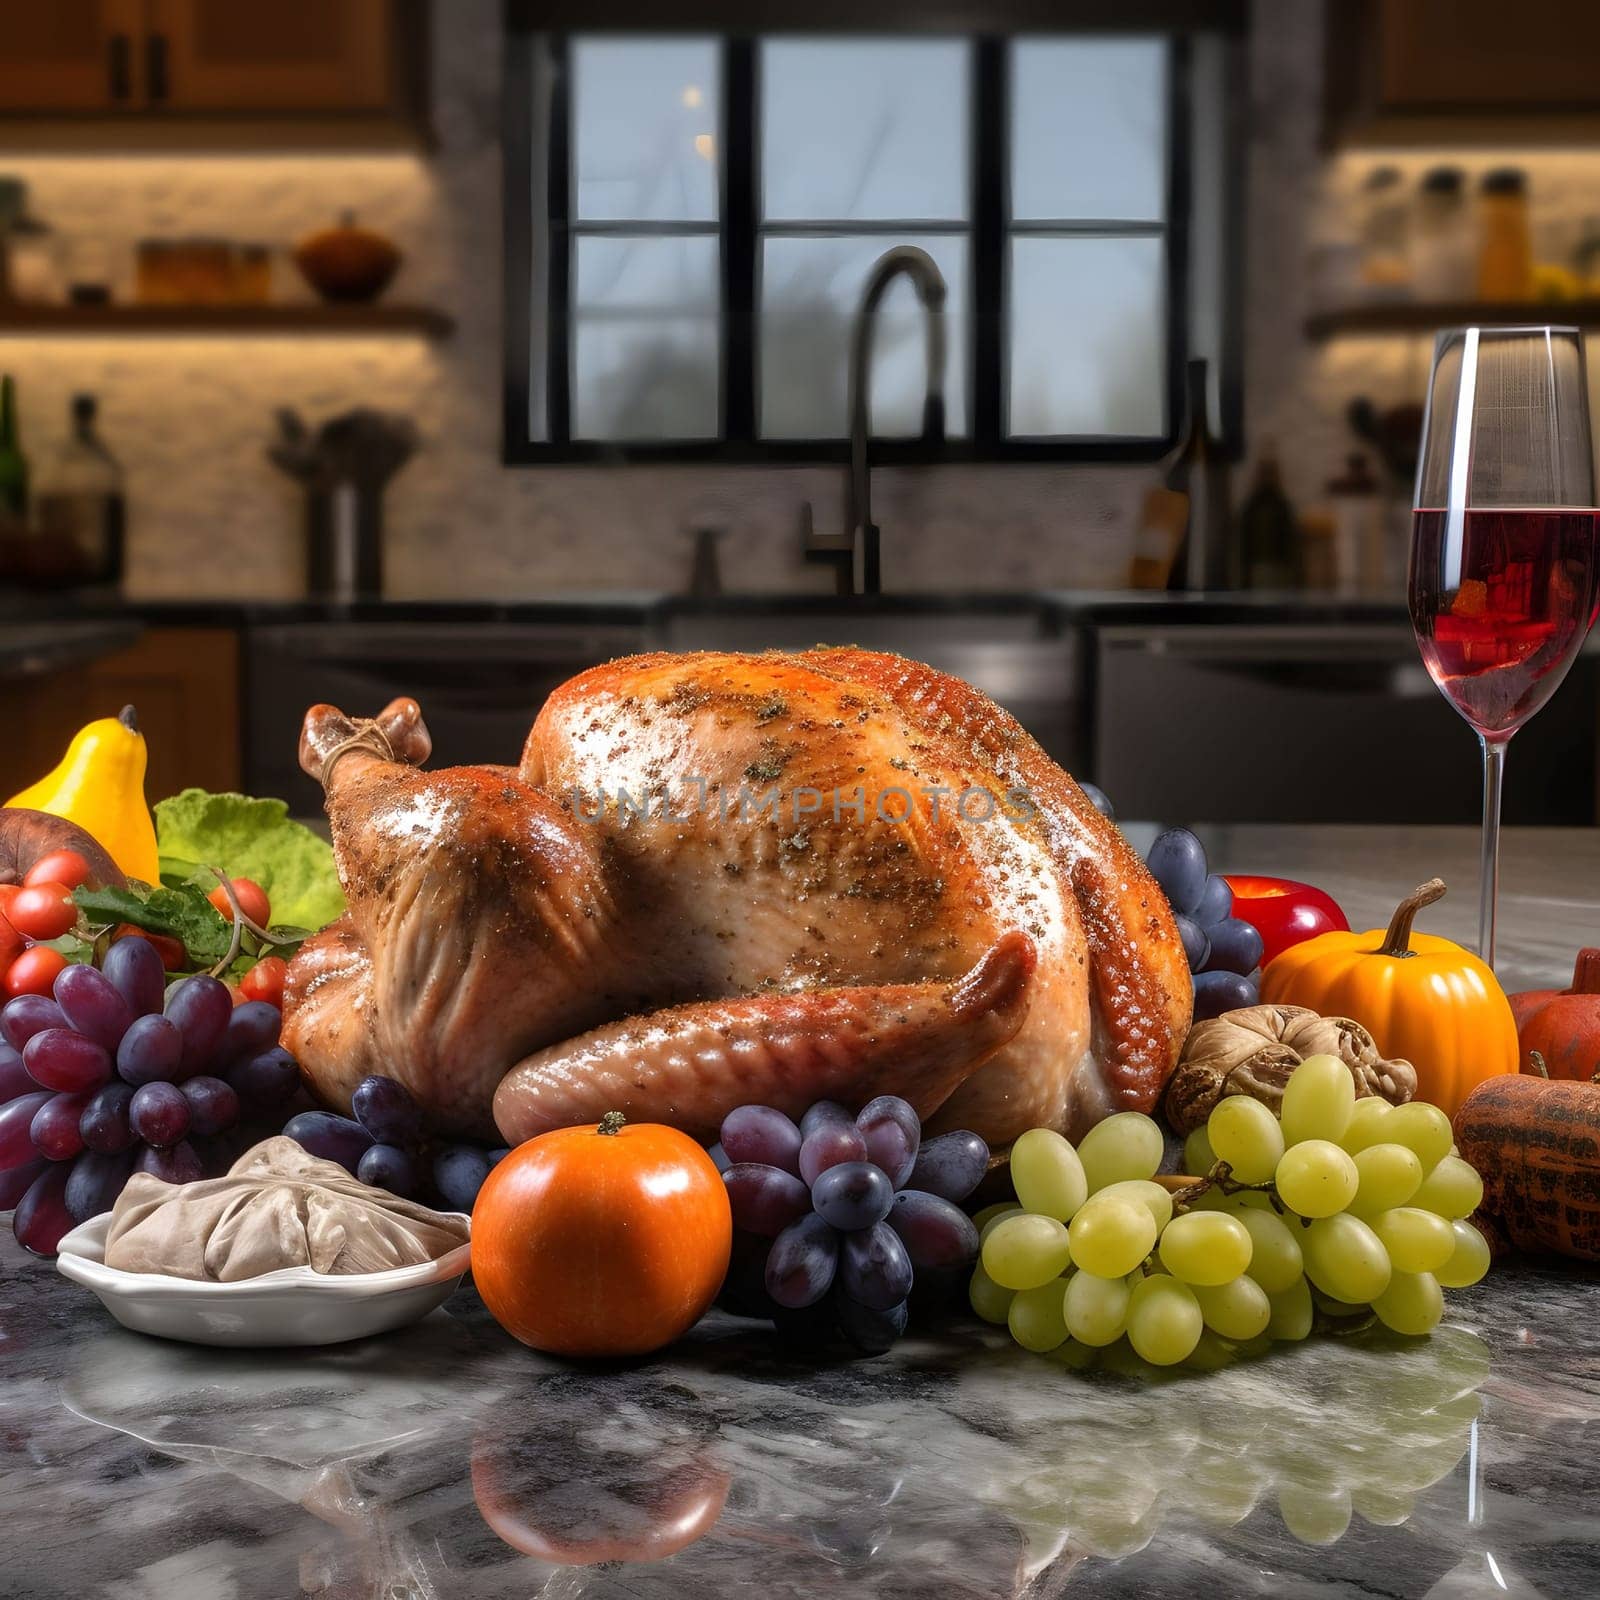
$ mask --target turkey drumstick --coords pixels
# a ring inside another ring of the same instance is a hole
[[[764,1103],[798,1119],[816,1100],[831,1099],[855,1105],[885,1092],[901,1096],[926,1120],[989,1055],[1013,1037],[1024,1020],[1036,952],[1025,934],[1002,937],[959,982],[820,989],[796,995],[765,995],[701,1002],[619,1022],[540,1052],[508,1073],[494,1096],[495,1121],[509,1144],[617,1109],[633,1119],[666,1122],[710,1143],[727,1112],[744,1103]]]

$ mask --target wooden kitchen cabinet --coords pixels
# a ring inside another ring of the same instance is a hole
[[[148,92],[151,102],[176,111],[356,112],[382,110],[391,99],[395,69],[389,0],[274,0],[268,5],[239,4],[237,0],[150,0],[150,30],[146,52]]]
[[[7,149],[148,149],[380,147],[426,140],[429,0],[271,0],[267,5],[231,0],[0,0],[0,155]]]
[[[149,753],[145,795],[152,802],[193,784],[216,791],[240,788],[239,641],[235,630],[186,628],[149,628],[133,646],[95,661],[36,679],[3,684],[7,738],[0,744],[0,801],[35,781],[58,762],[75,732],[88,721],[117,714],[125,704],[134,704]]]
[[[1600,7],[1563,0],[1523,0],[1511,11],[1499,0],[1343,0],[1326,8],[1325,121],[1329,143],[1368,143],[1595,139],[1600,129]]]
[[[139,102],[139,41],[143,32],[145,0],[0,0],[0,110],[8,112],[111,112],[128,110]]]

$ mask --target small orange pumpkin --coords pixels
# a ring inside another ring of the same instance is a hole
[[[700,1318],[722,1285],[731,1251],[732,1211],[720,1173],[701,1145],[674,1128],[653,1124],[626,1125],[622,1113],[610,1112],[599,1123],[552,1131],[519,1145],[489,1173],[474,1204],[471,1261],[475,1285],[491,1314],[513,1336],[536,1349],[562,1355],[588,1357],[644,1354],[672,1342]]]
[[[1549,1078],[1590,1081],[1600,1069],[1600,949],[1584,948],[1577,954],[1571,986],[1564,990],[1532,990],[1510,995],[1510,1004],[1518,1029],[1521,1071],[1534,1071],[1530,1058],[1535,1051],[1543,1058]]]
[[[1434,879],[1415,890],[1399,906],[1387,930],[1325,933],[1283,951],[1264,971],[1259,989],[1262,1002],[1305,1006],[1321,1014],[1350,1016],[1367,1027],[1383,1056],[1409,1059],[1417,1069],[1417,1099],[1432,1102],[1452,1116],[1474,1086],[1488,1078],[1518,1072],[1517,1033],[1510,1006],[1490,967],[1461,946],[1443,938],[1412,932],[1416,913],[1445,894],[1444,882]]]

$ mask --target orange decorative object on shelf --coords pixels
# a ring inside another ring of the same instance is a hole
[[[621,1113],[609,1112],[600,1122],[546,1133],[517,1147],[489,1173],[473,1209],[472,1252],[473,1281],[490,1312],[511,1335],[542,1352],[581,1357],[636,1355],[659,1349],[687,1331],[710,1305],[725,1278],[732,1240],[731,1208],[721,1176],[705,1149],[685,1134],[661,1124],[627,1124]]]

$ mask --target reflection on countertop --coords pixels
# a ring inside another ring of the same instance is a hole
[[[8,1403],[0,1486],[9,1519],[4,1592],[51,1600],[101,1592],[163,1600],[279,1600],[290,1594],[430,1597],[653,1596],[1160,1596],[1435,1597],[1584,1595],[1600,1565],[1600,1518],[1591,1493],[1600,1390],[1591,1336],[1597,1279],[1593,1268],[1524,1262],[1499,1266],[1480,1287],[1448,1296],[1446,1323],[1430,1341],[1402,1341],[1375,1331],[1312,1342],[1209,1373],[1079,1372],[1011,1346],[1003,1332],[960,1316],[874,1360],[817,1366],[758,1326],[715,1313],[668,1353],[628,1366],[562,1364],[514,1345],[466,1289],[423,1323],[384,1339],[314,1351],[216,1351],[159,1343],[115,1329],[92,1299],[5,1239],[0,1245],[0,1324]],[[1220,869],[1290,872],[1335,892],[1356,926],[1381,925],[1398,889],[1438,871],[1459,890],[1428,913],[1430,930],[1460,937],[1472,919],[1472,829],[1207,829],[1206,845]],[[1512,829],[1505,844],[1502,979],[1511,987],[1560,979],[1600,912],[1600,834]]]
[[[715,1313],[670,1354],[626,1368],[572,1367],[523,1350],[498,1331],[471,1290],[407,1332],[323,1351],[241,1352],[162,1344],[110,1327],[86,1298],[7,1242],[3,1332],[9,1351],[8,1592],[48,1600],[96,1590],[176,1600],[321,1594],[433,1596],[616,1595],[1036,1595],[1083,1583],[1098,1594],[1457,1595],[1578,1593],[1600,1545],[1584,1464],[1600,1410],[1582,1334],[1593,1284],[1575,1274],[1514,1268],[1453,1299],[1450,1322],[1427,1341],[1369,1333],[1315,1342],[1211,1373],[1079,1373],[1011,1346],[1002,1331],[965,1322],[937,1339],[909,1338],[889,1358],[816,1367],[753,1325]]]

